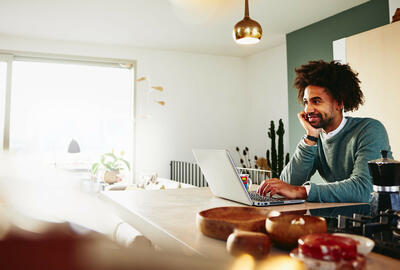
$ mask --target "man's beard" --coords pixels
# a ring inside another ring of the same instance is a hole
[[[333,119],[333,117],[328,117],[324,118],[323,119],[322,114],[318,113],[316,114],[307,114],[307,116],[315,116],[319,118],[319,121],[312,123],[310,121],[311,126],[315,128],[322,128],[324,129],[332,123]]]

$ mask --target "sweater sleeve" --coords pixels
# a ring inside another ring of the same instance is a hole
[[[282,172],[279,178],[289,184],[298,186],[302,185],[309,180],[316,170],[314,164],[317,153],[318,146],[311,146],[306,144],[303,139],[299,143],[289,163],[285,167]]]
[[[379,158],[380,150],[387,149],[390,156],[391,154],[388,138],[388,136],[384,127],[379,121],[374,120],[364,127],[358,136],[355,142],[354,149],[355,149],[354,166],[350,177],[337,182],[320,184],[311,183],[311,187],[308,196],[307,201],[322,202],[369,202],[371,197],[370,195],[372,191],[372,179],[369,173],[368,161]]]

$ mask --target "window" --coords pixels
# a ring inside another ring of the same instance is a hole
[[[2,62],[0,58],[0,100],[1,104],[0,108],[5,108],[6,84],[7,70],[7,64],[4,60]],[[0,110],[0,127],[2,132],[0,132],[0,144],[2,147],[3,143],[3,137],[4,133],[3,130],[5,121],[5,110]]]
[[[73,169],[88,170],[93,163],[99,160],[101,154],[113,151],[125,151],[124,157],[132,164],[133,150],[134,75],[132,66],[127,67],[116,64],[106,64],[71,61],[61,61],[45,59],[15,57],[12,64],[10,115],[9,150],[13,152],[34,154],[46,161],[61,167],[66,166]],[[72,140],[78,141],[80,153],[71,155],[67,150]],[[0,66],[0,80],[2,75]]]

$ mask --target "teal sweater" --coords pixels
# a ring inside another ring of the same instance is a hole
[[[341,131],[332,137],[327,139],[320,135],[316,146],[310,146],[305,143],[303,139],[299,143],[290,161],[282,172],[280,178],[284,181],[293,185],[299,186],[305,184],[311,185],[307,201],[322,202],[369,202],[373,184],[368,167],[368,161],[380,158],[380,150],[388,150],[388,156],[392,157],[387,133],[384,127],[379,121],[368,118],[359,118],[347,117],[347,122]],[[326,183],[319,184],[308,182],[317,170]]]

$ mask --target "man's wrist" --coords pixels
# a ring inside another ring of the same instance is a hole
[[[318,142],[318,136],[306,135],[306,137],[309,141],[310,140],[314,142]]]
[[[298,194],[297,198],[300,199],[306,199],[308,197],[307,194],[306,188],[303,186],[299,186],[297,187],[298,189],[297,194]]]
[[[303,140],[304,138],[304,142],[308,145],[312,146],[317,144],[318,140],[318,138],[310,135],[304,135]]]
[[[306,135],[309,135],[314,137],[318,137],[321,131],[321,129],[309,130],[306,129],[305,132],[306,130]]]

